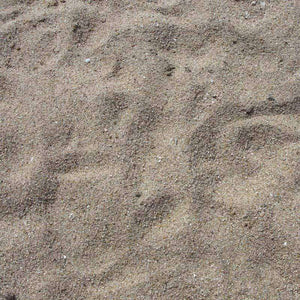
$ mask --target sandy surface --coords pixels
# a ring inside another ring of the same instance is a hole
[[[299,260],[300,102],[299,35],[300,5],[295,1],[284,1],[138,0],[0,0],[1,45],[0,108],[0,294],[11,299],[272,299],[299,299]]]

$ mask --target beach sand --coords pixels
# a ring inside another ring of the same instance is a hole
[[[227,299],[298,299],[300,295],[299,283],[300,257],[299,227],[300,135],[300,45],[299,6],[296,1],[135,0],[0,0],[1,45],[0,82],[0,294],[9,299]]]

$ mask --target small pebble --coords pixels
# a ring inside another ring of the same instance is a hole
[[[275,98],[271,96],[268,96],[267,100],[271,101],[275,101]]]
[[[287,246],[287,242],[283,242],[285,243],[282,245]]]
[[[58,6],[58,0],[49,0],[47,4],[48,7]]]
[[[90,61],[90,58],[89,58],[85,59],[86,64],[87,63],[90,63],[91,59]]]
[[[256,1],[252,1],[251,4],[253,6],[255,6],[257,4]]]
[[[260,5],[263,10],[266,6],[266,3],[263,1],[262,2],[261,0]]]

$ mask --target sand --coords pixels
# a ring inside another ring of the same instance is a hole
[[[1,43],[0,108],[0,293],[4,299],[277,299],[300,299],[299,185],[300,175],[300,70],[299,66],[300,6],[297,1],[171,0],[0,0]]]

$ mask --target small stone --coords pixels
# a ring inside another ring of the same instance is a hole
[[[263,10],[266,6],[266,5],[265,1],[260,1],[260,5]]]
[[[271,101],[275,101],[275,98],[269,95],[267,99],[267,100]]]
[[[49,7],[59,6],[58,5],[58,0],[48,0],[47,5]]]
[[[258,3],[256,1],[252,1],[251,4],[253,6],[254,6]]]
[[[169,65],[166,69],[166,76],[172,76],[175,69],[175,66],[171,65]]]
[[[141,196],[141,193],[139,192],[138,192],[134,195],[138,198],[142,197]]]
[[[90,63],[91,59],[90,61],[90,58],[89,58],[85,59],[86,64],[87,63]]]
[[[282,245],[287,246],[287,242],[283,242],[285,243]]]

